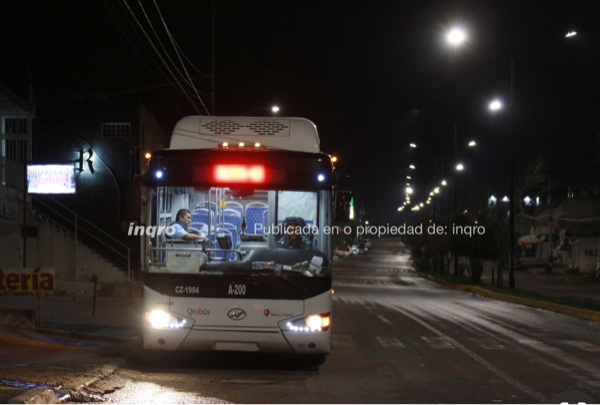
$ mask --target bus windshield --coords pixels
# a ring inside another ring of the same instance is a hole
[[[147,268],[148,273],[180,273],[210,276],[238,273],[267,272],[282,272],[291,277],[306,278],[331,276],[331,228],[326,226],[329,222],[330,194],[327,190],[310,191],[231,189],[227,187],[214,187],[210,188],[153,186],[149,187],[148,222],[145,228]],[[202,237],[184,238],[185,234],[197,235]]]

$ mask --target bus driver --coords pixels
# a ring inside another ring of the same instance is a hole
[[[285,234],[277,243],[278,248],[306,249],[312,249],[312,245],[310,240],[302,234],[302,226],[303,224],[299,221],[292,219],[288,219],[286,222]]]
[[[177,213],[176,218],[177,220],[169,227],[169,231],[167,235],[169,238],[177,240],[177,239],[187,241],[198,241],[203,242],[207,239],[205,237],[200,235],[198,230],[188,227],[191,223],[191,212],[186,209],[180,209]]]

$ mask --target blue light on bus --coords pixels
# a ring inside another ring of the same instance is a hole
[[[317,178],[319,182],[321,182],[325,180],[325,176],[323,174],[319,174]]]
[[[157,170],[155,173],[156,178],[160,178],[159,179],[163,177],[163,173],[162,170]]]

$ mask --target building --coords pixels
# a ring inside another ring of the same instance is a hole
[[[577,198],[566,198],[555,205],[545,205],[532,217],[533,223],[530,234],[536,237],[529,239],[529,244],[538,246],[531,246],[530,249],[535,249],[537,257],[547,259],[552,255],[554,264],[570,267],[584,273],[592,273],[597,271],[598,259],[598,250],[600,246],[600,197],[593,196]]]
[[[67,282],[88,282],[92,273],[96,274],[101,282],[119,282],[123,275],[136,274],[143,256],[140,237],[127,236],[130,221],[139,223],[143,217],[145,189],[136,186],[136,177],[146,170],[145,152],[168,147],[170,135],[137,95],[115,96],[97,95],[75,98],[38,105],[36,117],[32,103],[26,102],[4,86],[0,86],[0,114],[2,125],[2,160],[0,164],[3,208],[0,219],[4,228],[0,240],[3,257],[0,267],[56,267],[57,277]],[[27,210],[24,206],[22,192],[25,186],[25,163],[72,165],[75,172],[76,194],[28,194]],[[22,229],[23,220],[28,227]]]

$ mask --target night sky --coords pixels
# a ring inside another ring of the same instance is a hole
[[[372,223],[398,223],[401,219],[396,208],[403,203],[409,163],[418,167],[413,174],[414,202],[424,200],[435,184],[449,175],[454,153],[453,132],[457,123],[458,155],[465,164],[463,184],[487,184],[499,194],[507,191],[510,123],[508,109],[491,115],[486,106],[495,96],[508,105],[511,57],[515,62],[514,158],[516,174],[539,155],[546,161],[551,178],[568,183],[594,180],[600,149],[600,2],[596,1],[257,1],[216,1],[215,26],[215,115],[268,115],[266,108],[275,103],[282,109],[280,116],[300,116],[314,121],[319,130],[323,152],[340,157],[337,168],[350,176],[355,203]],[[25,98],[31,76],[39,115],[43,115],[44,105],[62,103],[68,108],[72,95],[83,94],[144,92],[167,130],[182,116],[212,111],[210,74],[212,69],[212,2],[205,0],[159,0],[1,1],[3,21],[0,27],[0,81]],[[168,72],[129,12],[128,5],[167,63],[172,59],[182,74],[181,65],[155,5],[187,60],[185,65],[205,106],[189,86],[185,97],[178,85],[166,85],[183,77],[172,67],[176,79]],[[448,30],[457,24],[467,30],[467,42],[455,49],[444,40]],[[478,141],[475,150],[464,146],[470,138]],[[568,31],[577,31],[576,37],[564,38]],[[409,142],[417,142],[418,149],[409,148]]]

